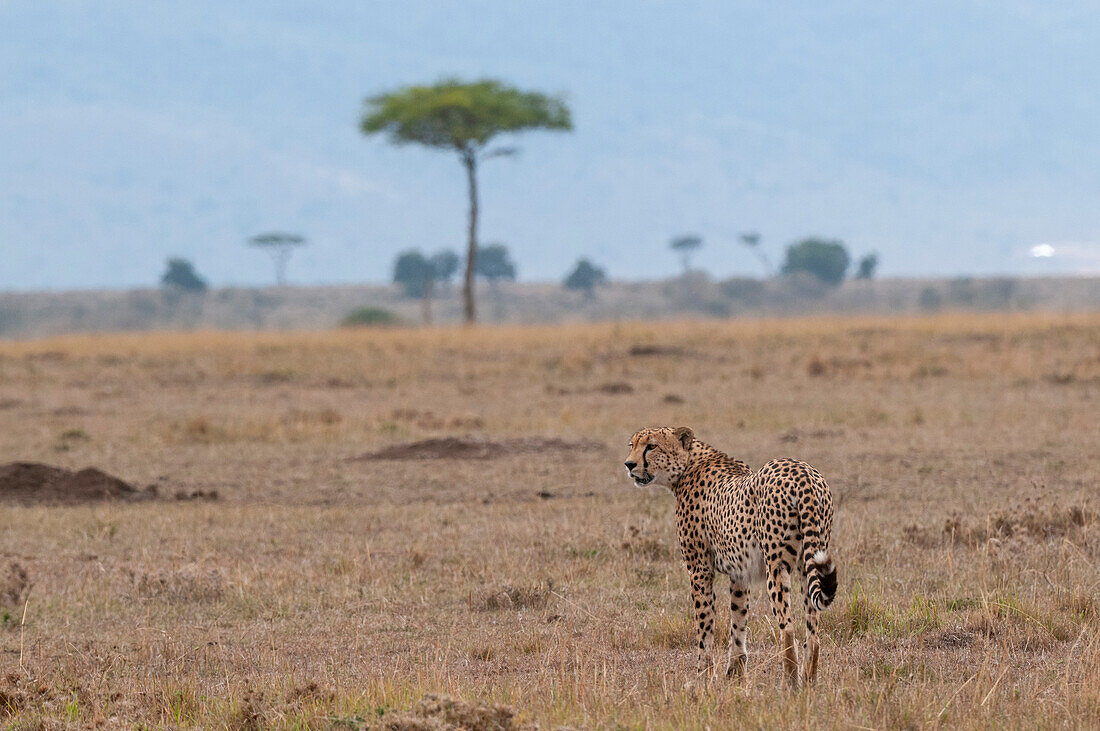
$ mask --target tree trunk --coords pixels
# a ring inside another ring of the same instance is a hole
[[[463,160],[467,173],[469,192],[469,216],[467,257],[463,292],[465,318],[466,324],[473,324],[476,320],[476,315],[474,293],[477,241],[478,196],[476,177],[476,159],[473,152],[463,152]]]
[[[286,270],[288,261],[291,253],[291,248],[284,246],[275,246],[272,251],[276,272],[276,282],[277,286],[282,287],[286,285]]]
[[[433,278],[429,276],[425,279],[422,301],[422,308],[423,324],[427,326],[431,325],[432,318],[431,315],[431,306],[433,294],[433,287],[434,283]]]

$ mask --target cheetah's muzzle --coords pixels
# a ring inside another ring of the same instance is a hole
[[[631,475],[633,478],[636,485],[640,487],[645,486],[651,483],[654,479],[654,475],[647,473],[646,472],[643,476],[639,477]]]

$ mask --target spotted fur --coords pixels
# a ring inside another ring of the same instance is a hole
[[[817,672],[819,614],[835,599],[838,572],[829,551],[832,505],[829,487],[818,471],[804,462],[787,458],[774,459],[753,473],[747,465],[696,439],[690,427],[641,429],[632,437],[626,467],[637,486],[666,485],[676,497],[676,516],[681,552],[691,580],[700,671],[712,668],[714,581],[716,572],[729,575],[731,620],[726,675],[739,675],[744,672],[746,621],[750,585],[765,579],[774,615],[779,625],[782,665],[792,684],[813,682]],[[791,612],[791,573],[802,579],[806,629],[801,667],[795,645]]]

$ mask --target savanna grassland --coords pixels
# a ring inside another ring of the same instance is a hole
[[[26,728],[59,726],[505,728],[537,723],[541,727],[1085,727],[1100,724],[1100,416],[1100,315],[987,315],[898,319],[827,319],[304,333],[116,335],[0,343],[0,460],[104,469],[159,497],[62,505],[0,500],[0,721]],[[695,677],[688,581],[679,561],[670,493],[632,488],[622,466],[630,433],[642,425],[689,425],[700,438],[757,466],[775,455],[798,456],[816,465],[832,485],[836,509],[833,544],[841,579],[837,602],[824,615],[820,679],[810,691],[787,692],[780,679],[774,623],[758,588],[750,609],[749,672],[741,684]],[[412,442],[464,435],[478,441],[437,441],[424,450]]]

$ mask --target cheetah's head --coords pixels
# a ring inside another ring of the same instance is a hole
[[[636,486],[643,487],[652,484],[670,487],[676,484],[688,465],[690,458],[690,450],[695,437],[691,428],[685,427],[643,428],[633,435],[630,442],[630,452],[625,465]]]

